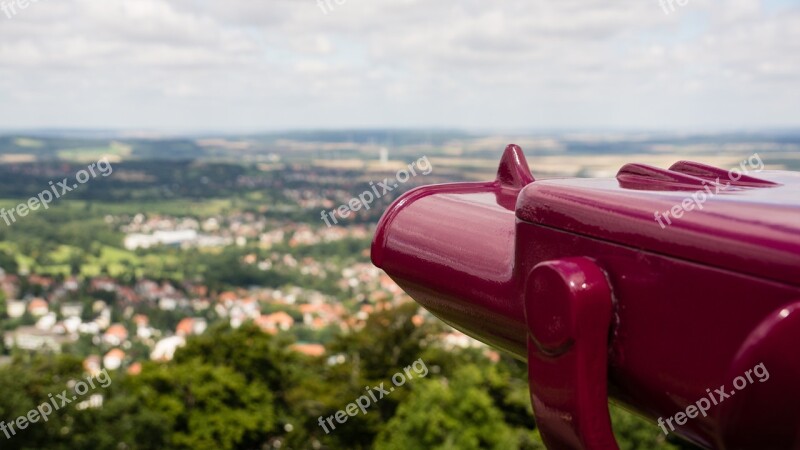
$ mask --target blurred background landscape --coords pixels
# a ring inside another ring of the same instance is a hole
[[[107,373],[112,383],[96,387],[38,422],[0,434],[0,449],[542,449],[531,409],[525,364],[457,332],[419,307],[369,260],[369,246],[380,214],[403,192],[423,184],[494,179],[502,151],[509,142],[522,146],[535,177],[613,177],[625,163],[643,163],[665,168],[682,159],[730,168],[757,152],[768,169],[800,170],[800,4],[790,0],[691,0],[683,6],[659,1],[584,1],[423,2],[418,0],[226,2],[182,0],[46,1],[0,0],[0,211],[10,211],[102,158],[114,169],[108,176],[93,177],[49,205],[0,224],[0,422],[10,424],[81,380]],[[610,407],[618,442],[624,449],[695,448],[617,405]],[[327,434],[319,422],[421,358],[430,370]],[[424,156],[433,167],[330,228],[320,217]]]
[[[251,136],[132,136],[117,132],[11,134],[0,138],[0,207],[9,209],[104,156],[114,168],[109,176],[91,179],[45,210],[33,211],[10,225],[0,222],[0,312],[3,335],[0,382],[7,394],[0,403],[0,417],[12,419],[35,407],[72,378],[108,369],[113,383],[89,407],[59,410],[45,423],[22,431],[2,448],[543,448],[534,430],[524,364],[476,342],[423,311],[369,260],[369,245],[380,213],[402,192],[420,184],[493,179],[505,143],[514,141],[524,146],[536,177],[611,176],[627,161],[644,162],[665,167],[686,157],[730,168],[757,151],[769,169],[800,169],[800,133],[700,134],[696,135],[574,133],[502,136],[450,131],[355,130],[282,133]],[[318,416],[329,416],[360,395],[365,386],[375,386],[420,357],[432,372],[328,435],[318,424]],[[428,175],[417,177],[331,228],[320,219],[321,210],[332,210],[424,155],[434,168]],[[688,446],[677,441],[668,444],[658,428],[620,409],[613,409],[616,430],[625,448]]]

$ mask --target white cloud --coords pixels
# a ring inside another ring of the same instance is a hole
[[[694,0],[666,15],[657,0],[623,0],[497,1],[347,0],[324,13],[315,0],[227,1],[167,0],[40,0],[8,20],[0,11],[0,122],[4,127],[83,126],[182,128],[254,128],[364,126],[563,127],[716,127],[797,125],[800,121],[800,59],[800,8],[789,5],[777,10],[757,0]]]

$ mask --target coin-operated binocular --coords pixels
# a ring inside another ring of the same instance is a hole
[[[622,166],[615,178],[534,180],[521,149],[513,144],[505,150],[495,181],[424,186],[405,193],[383,214],[372,247],[372,259],[421,305],[445,322],[471,336],[528,361],[531,398],[541,436],[549,448],[617,449],[608,412],[608,398],[656,422],[663,432],[674,432],[703,447],[733,449],[800,448],[800,173],[781,171],[748,171],[744,164],[732,171],[683,160],[666,169],[639,164]]]

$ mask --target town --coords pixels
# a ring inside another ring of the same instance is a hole
[[[397,137],[411,143],[390,148],[378,133],[367,133],[350,143],[331,135],[328,142],[306,142],[301,135],[282,139],[126,140],[80,140],[40,137],[0,137],[0,211],[15,209],[54,181],[73,176],[90,162],[107,157],[114,174],[94,178],[69,195],[0,228],[0,380],[7,392],[19,393],[0,402],[0,423],[13,424],[2,448],[100,448],[418,448],[422,428],[444,416],[448,435],[476,434],[515,448],[543,448],[534,424],[524,363],[485,345],[447,325],[422,308],[370,260],[370,245],[380,216],[397,197],[423,184],[495,180],[498,155],[507,139],[500,137],[469,141],[458,135],[434,145],[429,142],[433,135]],[[530,138],[523,143],[532,150],[531,165],[537,180],[567,176],[610,176],[631,159],[666,168],[678,159],[659,139],[594,143],[624,150],[589,156],[584,139]],[[422,359],[431,373],[387,397],[363,415],[326,434],[317,419],[337,415],[368,386],[380,386],[409,363]],[[618,429],[640,436],[641,448],[678,448],[674,437],[613,405],[610,410]],[[370,208],[354,208],[327,224],[319,212],[338,210],[386,179],[392,187],[370,201]],[[70,398],[75,400],[49,415],[46,423],[34,423],[28,413],[52,394]],[[782,151],[763,152],[765,167],[798,167],[797,144],[785,144]],[[705,144],[709,153],[702,160],[732,168],[740,156],[721,156],[703,137],[702,142],[675,140],[671,151]],[[409,162],[423,156],[429,161],[425,176],[397,177]],[[114,381],[83,394],[74,387],[102,376]],[[755,142],[736,148],[751,152],[764,146]],[[486,415],[476,421],[472,415],[477,403]],[[567,154],[562,150],[570,146],[583,150]]]
[[[56,205],[47,215],[66,214],[79,224],[91,222],[103,231],[93,235],[92,228],[75,229],[89,245],[82,249],[72,240],[63,240],[44,256],[38,247],[29,255],[24,248],[30,227],[45,226],[51,219],[43,214],[6,232],[8,236],[0,246],[0,314],[3,318],[0,365],[22,352],[79,356],[87,373],[95,374],[104,369],[137,375],[146,361],[169,362],[187,340],[218,324],[237,328],[250,321],[265,333],[287,335],[293,342],[291,349],[302,354],[336,360],[340,355],[326,353],[326,344],[333,336],[361,330],[370,315],[412,301],[390,278],[369,262],[368,249],[377,215],[373,212],[332,227],[321,226],[311,219],[285,219],[302,211],[312,211],[351,196],[348,178],[332,174],[323,181],[330,186],[322,191],[310,188],[281,188],[282,181],[269,181],[263,176],[240,176],[235,183],[238,189],[266,189],[270,196],[283,199],[277,204],[266,204],[254,209],[244,203],[240,208],[167,208],[169,212],[94,212],[74,216]],[[465,348],[484,346],[453,329],[441,333],[443,344]],[[116,174],[126,183],[138,176],[123,165]],[[432,317],[421,311],[413,320],[420,325]],[[14,171],[31,174],[31,168],[23,166]],[[37,175],[53,175],[53,170],[45,170]],[[114,238],[101,238],[107,232]]]

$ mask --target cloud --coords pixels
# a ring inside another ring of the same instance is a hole
[[[666,15],[657,0],[476,1],[362,0],[274,0],[269,2],[172,0],[40,0],[8,19],[0,12],[0,119],[5,127],[43,127],[48,126],[249,129],[355,126],[566,127],[634,127],[683,128],[797,125],[800,76],[800,7],[753,0],[692,0]]]

